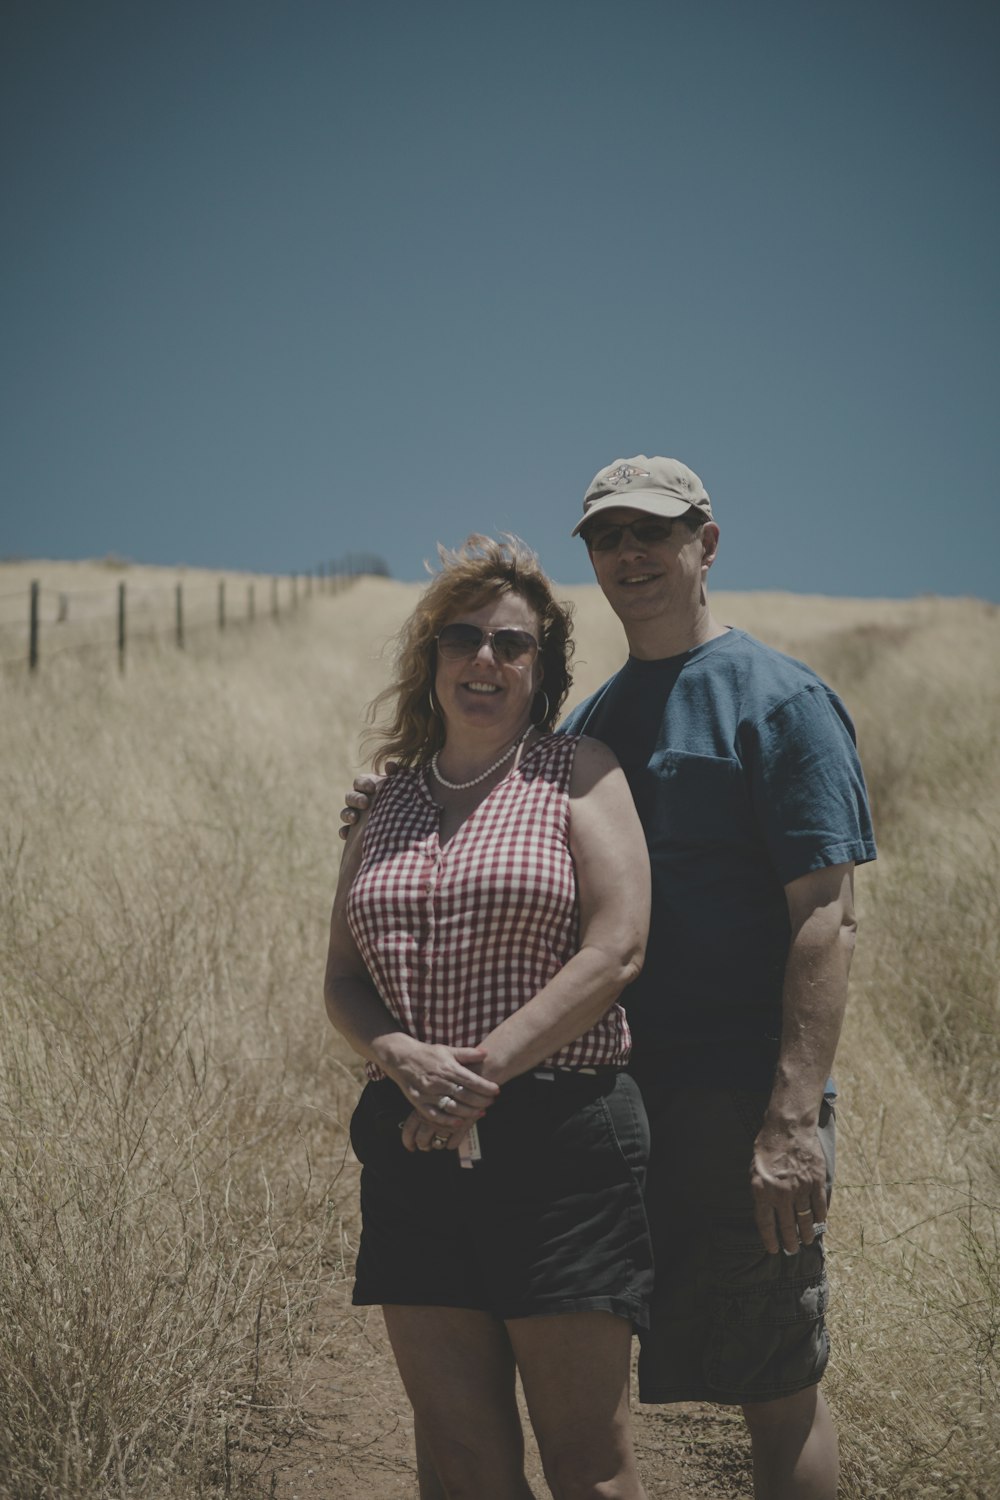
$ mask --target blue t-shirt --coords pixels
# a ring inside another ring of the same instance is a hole
[[[782,985],[791,932],[783,886],[798,877],[828,865],[871,861],[876,853],[867,798],[851,722],[843,703],[810,668],[735,629],[680,656],[650,662],[631,658],[610,681],[569,715],[560,728],[600,739],[615,752],[625,771],[645,831],[652,868],[652,918],[644,971],[623,996],[639,1065],[655,1064],[668,1081],[770,1088],[780,1037]]]

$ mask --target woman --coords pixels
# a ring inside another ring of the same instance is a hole
[[[368,1064],[369,1081],[352,1120],[352,1144],[362,1164],[362,1231],[353,1301],[381,1304],[396,1361],[414,1410],[422,1456],[429,1455],[446,1496],[506,1500],[530,1498],[513,1380],[517,1366],[551,1492],[561,1498],[605,1494],[641,1500],[627,1413],[631,1327],[644,1324],[652,1261],[641,1195],[648,1135],[638,1092],[623,1069],[630,1041],[618,994],[639,972],[648,924],[649,870],[644,840],[623,774],[611,752],[596,741],[550,733],[569,686],[569,620],[533,556],[519,541],[475,537],[449,554],[400,635],[396,681],[375,703],[392,706],[392,722],[378,738],[376,765],[399,764],[348,841],[331,922],[325,993],[329,1018]],[[441,1493],[424,1469],[422,1494]]]

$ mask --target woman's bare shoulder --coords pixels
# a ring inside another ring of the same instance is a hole
[[[584,795],[606,777],[621,770],[620,764],[613,751],[601,741],[588,736],[580,736],[575,755],[570,790],[572,796]]]

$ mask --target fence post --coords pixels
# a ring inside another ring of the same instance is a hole
[[[297,574],[290,574],[291,588],[291,602],[293,608],[297,607],[298,601],[298,583]]]
[[[30,585],[29,630],[29,670],[34,673],[38,667],[39,621],[39,603],[40,585],[38,581],[32,581]]]
[[[57,623],[63,623],[68,620],[69,612],[69,596],[65,593],[60,593],[58,597],[58,606]]]
[[[273,617],[277,620],[279,613],[278,588],[278,581],[277,576],[272,576],[271,581],[271,612]]]
[[[311,598],[312,592],[312,570],[307,570],[305,575],[306,589],[306,596]]]
[[[248,621],[252,623],[255,618],[255,596],[254,583],[248,584],[247,599],[247,615]]]
[[[184,647],[183,601],[182,584],[178,583],[175,588],[175,634],[176,644],[179,649]]]
[[[220,580],[218,587],[218,626],[221,632],[225,627],[225,582]]]
[[[120,582],[118,586],[118,655],[119,671],[124,674],[125,668],[126,636],[126,586],[124,582]]]

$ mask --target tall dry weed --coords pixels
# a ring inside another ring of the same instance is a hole
[[[830,1241],[835,1280],[834,1357],[829,1386],[841,1423],[846,1495],[862,1497],[991,1497],[999,1493],[1000,1169],[997,1128],[1000,1064],[1000,773],[995,747],[1000,743],[1000,610],[977,602],[924,600],[879,607],[867,621],[862,603],[821,635],[785,627],[775,644],[807,659],[843,693],[856,720],[880,847],[879,862],[858,876],[861,928],[847,1024],[839,1058],[841,1151]]]
[[[346,1149],[336,1071],[321,1067],[328,1034],[317,999],[324,919],[337,861],[327,792],[348,770],[330,771],[340,748],[339,731],[302,725],[302,706],[318,686],[297,681],[294,640],[299,625],[251,642],[207,643],[200,653],[148,652],[125,680],[66,661],[35,683],[7,683],[3,704],[2,961],[4,990],[0,1134],[0,1492],[14,1500],[99,1496],[237,1494],[263,1486],[262,1462],[274,1433],[295,1423],[286,1381],[318,1293],[342,1274],[336,1179]]]
[[[3,970],[0,1069],[0,1491],[16,1500],[247,1495],[270,1490],[268,1446],[296,1430],[296,1368],[313,1334],[315,1301],[346,1277],[343,1216],[354,1213],[354,1169],[341,1170],[357,1072],[329,1036],[317,994],[325,923],[337,865],[336,812],[352,770],[363,706],[384,680],[377,652],[412,604],[413,589],[365,582],[342,598],[316,600],[294,620],[194,639],[185,653],[151,645],[131,658],[125,679],[69,656],[50,663],[37,682],[0,681],[0,958]],[[997,1374],[1000,1268],[996,1129],[1000,856],[998,611],[972,601],[857,602],[780,596],[723,597],[719,614],[815,665],[843,693],[854,715],[875,805],[881,860],[857,876],[861,934],[841,1055],[838,1180],[831,1219],[834,1356],[826,1385],[842,1432],[845,1497],[988,1499],[1000,1492]],[[577,590],[577,696],[596,686],[621,660],[621,634],[594,590]]]

